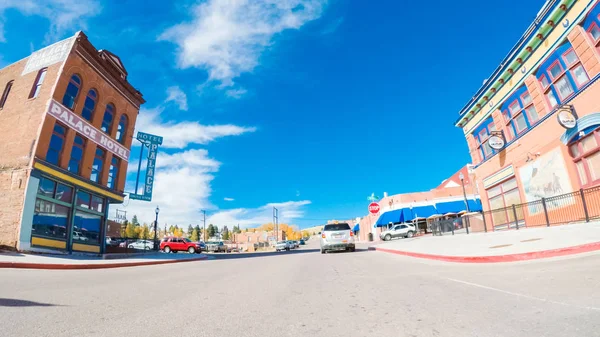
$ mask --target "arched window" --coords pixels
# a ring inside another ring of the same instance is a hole
[[[0,109],[2,109],[3,108],[5,104],[11,89],[13,84],[13,80],[12,80],[7,83],[2,95],[0,98]]]
[[[111,132],[112,124],[114,116],[114,105],[113,105],[109,103],[106,107],[105,113],[104,114],[102,123],[101,128],[101,130],[108,134],[112,133]]]
[[[118,128],[116,137],[117,141],[123,144],[124,144],[125,140],[126,132],[128,124],[128,120],[126,115],[124,113],[120,118],[119,125],[118,123]]]
[[[47,70],[47,68],[42,68],[38,73],[35,81],[29,96],[29,98],[35,98],[38,96],[45,78]]]
[[[81,85],[81,80],[79,76],[75,74],[71,78],[68,85],[62,100],[63,105],[72,110],[74,108],[75,102],[79,92]]]
[[[91,122],[92,121],[96,103],[98,98],[97,93],[94,89],[92,89],[88,91],[82,112],[82,117]]]
[[[76,135],[74,139],[73,145],[71,153],[71,157],[69,161],[68,168],[69,171],[76,174],[80,174],[80,170],[84,152],[85,146],[85,140],[81,135]]]
[[[105,156],[105,152],[102,148],[98,147],[96,150],[93,162],[91,176],[90,175],[90,180],[91,180],[98,183],[100,181],[102,174],[104,163]]]

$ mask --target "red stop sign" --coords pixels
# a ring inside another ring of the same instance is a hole
[[[369,204],[368,208],[370,213],[372,214],[376,214],[380,211],[380,207],[378,203],[374,202],[373,202]]]

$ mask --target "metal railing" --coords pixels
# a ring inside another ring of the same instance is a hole
[[[466,224],[471,232],[482,232],[513,229],[517,230],[526,227],[535,227],[584,222],[600,218],[600,186],[572,192],[530,202],[512,205],[507,207],[467,214],[462,217],[462,223]]]

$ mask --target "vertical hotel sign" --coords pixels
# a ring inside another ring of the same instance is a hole
[[[129,195],[130,199],[138,200],[151,201],[152,199],[153,187],[156,165],[156,158],[159,145],[162,145],[163,137],[162,137],[141,132],[138,132],[136,137],[142,144],[142,152],[144,147],[148,147],[149,151],[147,160],[146,173],[143,188],[143,194],[137,194],[138,188],[139,176],[142,159],[140,155],[138,170],[138,177],[136,181],[136,192]]]

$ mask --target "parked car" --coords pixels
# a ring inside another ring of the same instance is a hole
[[[299,248],[300,246],[300,244],[298,240],[293,240],[293,242],[295,246],[295,248]]]
[[[292,240],[288,240],[287,242],[290,248],[290,249],[294,249],[296,248],[295,244]]]
[[[394,225],[391,229],[384,231],[380,234],[380,238],[385,241],[389,241],[393,238],[397,238],[401,237],[405,238],[409,238],[413,237],[416,232],[415,226],[408,224],[397,224],[399,225]]]
[[[291,249],[289,244],[288,241],[278,241],[275,246],[276,251],[288,251]]]
[[[138,240],[134,242],[133,242],[128,245],[128,248],[134,249],[145,250],[150,250],[154,249],[154,245],[153,241],[149,240]]]
[[[321,236],[320,243],[320,249],[322,254],[324,254],[328,251],[348,251],[355,252],[355,240],[354,235],[348,223],[338,223],[336,224],[328,224],[324,226]]]
[[[202,241],[200,241],[196,243],[199,245],[199,246],[202,252],[203,251],[207,251],[206,246],[206,244]]]
[[[85,241],[89,241],[89,238],[85,237],[81,232],[74,231],[76,232],[73,232],[73,240]]]
[[[166,237],[161,241],[160,245],[160,249],[166,253],[174,252],[175,253],[179,251],[186,251],[191,254],[198,253],[202,250],[198,242],[193,242],[186,238],[170,237]]]
[[[303,240],[300,240],[299,243],[300,245],[304,245],[307,243]]]
[[[105,241],[107,246],[116,247],[119,245],[118,241],[113,238],[109,237],[106,237]]]
[[[209,252],[228,252],[228,248],[227,247],[224,243],[223,241],[211,241],[206,243],[206,250]]]

